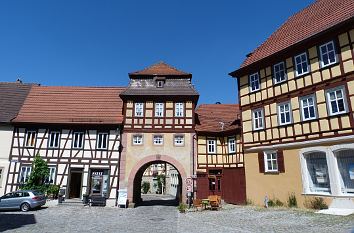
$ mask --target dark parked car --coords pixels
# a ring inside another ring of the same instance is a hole
[[[20,190],[14,192],[8,193],[1,197],[0,200],[0,210],[7,209],[19,209],[22,211],[27,211],[31,209],[38,208],[39,208],[46,203],[46,197],[41,193],[37,191],[31,190]]]

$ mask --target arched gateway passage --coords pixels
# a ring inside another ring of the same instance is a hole
[[[130,173],[128,181],[128,199],[137,205],[142,202],[141,193],[141,183],[144,172],[150,165],[160,163],[167,163],[171,165],[178,171],[179,175],[179,184],[176,195],[179,201],[184,201],[186,195],[183,181],[185,181],[187,177],[185,170],[181,164],[175,159],[169,156],[163,155],[154,155],[145,157],[138,162],[136,164]]]

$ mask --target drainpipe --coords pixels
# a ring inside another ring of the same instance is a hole
[[[192,181],[193,179],[193,200],[194,198],[195,194],[194,196],[195,190],[194,191],[195,183],[196,178],[195,179],[194,177],[196,177],[195,165],[195,144],[198,144],[194,142],[198,141],[197,140],[197,135],[196,132],[193,136],[193,144],[192,149],[193,157],[193,161],[192,159],[193,166],[192,171],[193,177]]]
[[[118,126],[117,131],[118,136],[119,134],[119,141],[118,148],[119,154],[118,163],[117,167],[118,165],[118,173],[117,186],[116,195],[115,206],[118,206],[118,199],[119,191],[120,179],[121,165],[120,167],[121,161],[122,145],[121,143],[122,139],[121,130]]]

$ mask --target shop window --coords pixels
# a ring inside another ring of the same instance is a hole
[[[305,157],[307,168],[309,186],[309,190],[312,192],[329,192],[330,190],[330,183],[327,162],[326,157],[326,153],[322,152],[313,152],[306,154]]]
[[[91,195],[95,195],[104,197],[108,197],[109,183],[109,170],[107,169],[98,169],[96,170],[91,170],[91,189],[90,191]]]
[[[337,160],[338,167],[341,186],[341,189],[342,193],[348,193],[353,194],[354,192],[354,150],[343,150],[336,153],[337,157],[336,156]]]

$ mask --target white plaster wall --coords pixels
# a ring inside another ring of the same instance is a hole
[[[1,197],[4,193],[6,183],[6,179],[9,167],[9,156],[11,147],[13,131],[13,127],[11,126],[0,126],[0,167],[4,169],[3,170],[2,177],[0,181],[0,195]]]

